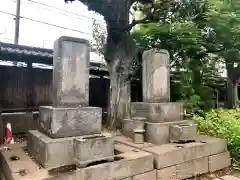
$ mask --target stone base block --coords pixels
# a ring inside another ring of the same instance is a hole
[[[223,169],[230,166],[231,164],[231,160],[230,153],[227,151],[219,154],[217,154],[210,156],[209,157],[209,171],[212,172]]]
[[[149,122],[158,123],[162,122],[179,121],[183,119],[184,112],[183,107],[183,103],[177,102],[156,103],[155,103],[135,102],[133,103],[131,103],[131,112],[132,116],[141,117],[145,117],[148,119],[145,121]]]
[[[179,121],[160,123],[154,123],[146,122],[145,127],[145,141],[150,143],[160,145],[169,143],[171,138],[170,127],[176,125],[180,124],[185,127],[189,126],[187,125],[189,124],[193,124],[193,121],[187,120],[182,120],[184,121]],[[185,131],[182,134],[183,139],[186,136],[190,137],[193,133],[189,133]],[[175,131],[171,134],[175,135]],[[196,134],[193,134],[195,135],[191,138],[194,138]],[[173,137],[175,137],[174,135]]]
[[[54,138],[68,137],[75,136],[79,136],[95,134],[100,134],[101,132],[102,112],[101,108],[95,107],[91,107],[69,108],[55,108],[51,106],[43,106],[39,108],[40,114],[40,123],[41,131],[42,131],[50,136]]]
[[[29,152],[43,167],[47,168],[65,165],[67,164],[71,164],[73,161],[73,142],[76,137],[71,137],[54,139],[49,137],[42,133],[36,130],[32,130],[34,131],[29,131],[29,134],[27,144],[27,149]]]
[[[174,141],[175,140],[190,140],[194,139],[194,138],[197,134],[197,129],[196,124],[195,124],[191,122],[191,124],[179,124],[171,125],[170,128],[170,135],[169,139]]]
[[[114,160],[114,140],[111,134],[109,133],[103,133],[102,135],[98,136],[92,136],[78,138],[74,140],[74,162],[80,167],[84,167],[91,163],[101,161],[103,160],[112,161]]]

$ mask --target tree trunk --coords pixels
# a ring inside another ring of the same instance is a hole
[[[227,86],[227,108],[234,108],[236,107],[237,95],[237,89],[238,81],[233,81],[230,79],[228,79]]]
[[[130,105],[131,101],[130,90],[130,83],[128,82],[126,82],[126,80],[124,76],[118,73],[114,73],[110,74],[110,101],[108,113],[109,113],[108,123],[108,127],[112,130],[116,130],[115,129],[120,127],[121,123],[121,120],[125,118],[130,118]]]

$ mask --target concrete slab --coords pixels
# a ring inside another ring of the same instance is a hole
[[[145,121],[149,122],[158,123],[164,122],[179,121],[183,120],[183,116],[184,112],[183,107],[183,103],[179,102],[174,102],[158,103],[154,103],[138,102],[135,102],[131,103],[131,110],[132,116],[141,117],[145,117],[148,119]]]
[[[114,159],[114,139],[110,133],[102,133],[101,136],[90,137],[84,138],[86,137],[81,137],[74,139],[74,162],[80,167],[84,167],[89,164],[95,162],[105,160],[109,161],[113,161]]]
[[[55,138],[67,137],[76,136],[90,135],[95,134],[100,134],[101,132],[102,113],[102,109],[98,107],[90,107],[68,108],[55,108],[51,106],[43,106],[39,108],[40,112],[40,130],[45,133],[47,133],[50,137]]]
[[[209,157],[209,171],[212,172],[223,169],[230,166],[231,164],[231,160],[230,153],[227,151],[219,154],[217,154],[210,156]]]

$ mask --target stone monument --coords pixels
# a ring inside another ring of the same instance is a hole
[[[38,162],[46,168],[52,167],[56,167],[75,163],[81,167],[96,161],[107,160],[113,160],[114,156],[114,142],[111,134],[105,133],[101,133],[102,113],[101,108],[95,107],[89,107],[89,66],[90,48],[89,43],[87,40],[68,37],[61,37],[54,43],[53,74],[53,87],[52,96],[53,106],[43,106],[39,108],[40,112],[40,127],[39,131],[30,131],[28,142],[28,150]]]
[[[182,102],[170,102],[170,70],[169,53],[165,50],[150,49],[152,50],[145,51],[143,54],[142,72],[143,102],[133,102],[131,105],[132,120],[128,119],[123,120],[123,131],[124,135],[131,137],[135,133],[132,133],[134,126],[136,117],[140,117],[145,118],[145,141],[158,145],[168,143],[172,140],[186,140],[190,139],[194,137],[196,133],[196,127],[192,121],[187,120],[183,120],[184,111]],[[183,131],[184,135],[178,134]]]

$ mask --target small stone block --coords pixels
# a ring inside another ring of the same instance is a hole
[[[183,120],[183,113],[184,115],[183,107],[183,103],[179,102],[175,102],[159,103],[154,103],[138,102],[134,102],[132,103],[131,104],[131,110],[132,116],[141,117],[145,117],[147,118],[146,122],[159,123],[164,122],[179,121]]]
[[[70,108],[55,108],[51,106],[43,106],[39,108],[40,112],[40,126],[41,126],[40,130],[45,133],[46,133],[53,138],[69,137],[74,136],[81,136],[95,134],[100,134],[101,132],[102,112],[101,108],[96,107],[92,107]]]
[[[157,180],[176,180],[176,166],[170,166],[172,167],[168,167],[158,170],[157,171]]]
[[[148,172],[134,176],[133,175],[133,179],[131,180],[157,180],[156,171],[157,170],[153,170],[153,171]]]
[[[122,122],[122,133],[123,135],[132,139],[133,137],[133,135],[134,123],[132,119],[123,119]]]
[[[192,122],[193,121],[188,120],[185,120],[181,121],[177,121],[161,123],[156,123],[146,122],[145,125],[145,138],[146,142],[147,142],[159,145],[169,143],[170,141],[170,126],[177,124],[188,124]]]
[[[27,148],[29,152],[43,167],[48,168],[60,166],[68,164],[71,164],[73,160],[73,141],[75,137],[53,139],[40,132],[36,130],[34,130],[29,132],[27,144]]]
[[[223,169],[230,166],[231,164],[231,160],[230,153],[227,151],[219,154],[218,154],[210,156],[209,157],[209,171],[211,172],[215,172],[215,171]]]
[[[177,176],[177,180],[188,179],[186,178],[194,177],[198,175],[204,174],[208,172],[208,157],[204,157],[202,158],[196,159],[180,164],[179,163],[176,167],[177,171],[176,176]]]
[[[74,161],[78,166],[83,167],[91,163],[100,161],[104,160],[113,161],[114,159],[114,139],[110,133],[103,133],[102,135],[94,137],[88,136],[90,137],[81,137],[74,140]]]
[[[134,143],[139,144],[143,144],[144,142],[144,133],[145,131],[144,130],[140,131],[134,130],[134,138],[133,139]]]
[[[193,140],[194,138],[197,134],[197,128],[195,124],[178,124],[170,126],[170,140]]]

